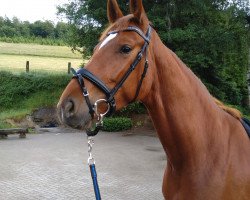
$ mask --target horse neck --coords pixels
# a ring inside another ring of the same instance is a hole
[[[218,108],[215,104],[211,96],[205,87],[201,82],[182,62],[174,53],[163,45],[158,36],[154,33],[152,40],[155,46],[151,47],[151,53],[153,54],[155,65],[152,65],[154,77],[151,92],[143,101],[147,108],[152,119],[160,140],[167,155],[170,164],[176,168],[199,165],[207,159],[205,152],[211,151],[211,142],[215,145],[215,137],[212,132],[208,132],[206,127],[210,127],[215,126],[217,119],[213,116],[218,116]]]

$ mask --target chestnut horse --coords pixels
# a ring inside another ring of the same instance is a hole
[[[150,27],[150,23],[145,13],[141,0],[130,0],[130,15],[124,16],[115,0],[108,0],[108,17],[110,25],[101,37],[100,42],[96,47],[92,57],[84,69],[83,76],[89,72],[91,76],[97,77],[94,81],[88,77],[84,77],[84,87],[89,92],[83,91],[76,78],[72,79],[63,93],[58,104],[59,114],[62,122],[72,127],[82,129],[88,127],[95,119],[96,115],[90,112],[92,103],[100,99],[104,99],[114,107],[114,100],[118,110],[124,107],[136,99],[145,105],[151,117],[167,157],[167,166],[163,180],[163,194],[165,199],[204,200],[239,200],[250,200],[250,141],[244,129],[237,113],[223,106],[220,102],[216,102],[202,83],[186,65],[169,49],[162,42],[154,29]],[[125,81],[118,85],[136,60],[136,65]],[[117,88],[113,94],[105,94],[111,88]],[[95,80],[102,80],[103,87],[95,83]],[[82,91],[88,97],[88,101],[82,96]],[[138,52],[142,52],[141,59],[138,59]],[[100,110],[107,109],[102,106]]]

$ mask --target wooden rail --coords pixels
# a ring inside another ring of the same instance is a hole
[[[28,129],[26,128],[27,129],[23,128],[13,128],[11,129],[0,129],[0,138],[6,138],[9,136],[7,135],[14,134],[19,134],[19,137],[22,138],[26,138],[26,134],[28,133]]]

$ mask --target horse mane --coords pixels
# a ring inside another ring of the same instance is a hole
[[[233,116],[235,118],[239,120],[241,120],[242,116],[242,113],[238,110],[234,108],[227,106],[220,101],[218,99],[214,98],[215,103],[222,109],[226,112]]]

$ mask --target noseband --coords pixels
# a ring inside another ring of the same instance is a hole
[[[143,38],[145,42],[141,49],[138,53],[135,59],[121,79],[118,83],[113,89],[109,89],[104,83],[93,74],[86,69],[81,68],[76,71],[72,68],[73,78],[77,79],[81,89],[83,95],[89,110],[90,115],[94,118],[95,113],[98,117],[98,122],[94,130],[86,130],[88,136],[92,136],[96,135],[102,126],[102,120],[104,116],[109,116],[115,112],[116,108],[115,98],[114,97],[117,92],[122,86],[128,77],[136,67],[142,58],[145,52],[145,59],[144,70],[138,83],[136,91],[134,98],[131,102],[135,101],[139,94],[140,89],[144,78],[147,72],[148,67],[147,50],[151,36],[152,28],[153,27],[149,26],[146,35],[137,27],[133,26],[129,26],[128,28],[117,31],[108,32],[107,36],[117,33],[122,32],[131,32],[131,31],[135,32]],[[85,86],[84,79],[86,79],[91,82],[97,87],[105,94],[106,98],[107,99],[99,100],[93,105],[92,105],[90,100],[88,91]],[[103,114],[99,114],[97,110],[98,104],[99,101],[104,101],[108,104],[108,108],[107,112]]]

